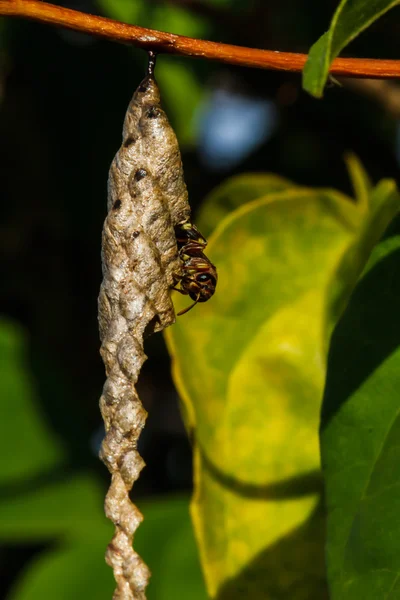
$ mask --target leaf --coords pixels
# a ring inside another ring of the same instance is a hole
[[[193,530],[189,516],[188,497],[177,497],[140,503],[140,508],[145,516],[145,520],[135,536],[135,546],[153,573],[147,593],[148,600],[172,600],[176,598],[189,598],[193,600],[206,600],[207,596],[199,562],[198,551],[195,543]]]
[[[7,542],[26,541],[44,541],[61,536],[65,538],[85,538],[90,531],[90,538],[97,538],[97,532],[103,539],[105,530],[110,538],[112,526],[106,521],[103,510],[103,490],[95,478],[89,475],[76,475],[66,480],[37,487],[29,492],[17,494],[13,493],[11,499],[4,495],[0,502],[0,540]]]
[[[322,554],[322,535],[316,536],[315,528],[310,526],[319,502],[319,467],[318,428],[320,404],[325,381],[327,350],[333,326],[371,251],[371,247],[399,206],[399,198],[393,183],[372,193],[366,210],[346,197],[331,190],[290,189],[246,204],[233,212],[222,222],[210,240],[208,255],[219,270],[218,288],[214,298],[181,318],[166,336],[173,362],[174,378],[184,404],[187,425],[195,440],[195,493],[192,505],[192,514],[209,594],[213,597],[241,598],[292,597],[296,583],[306,577],[301,598],[321,600],[325,596]],[[283,547],[290,561],[278,560],[274,549]],[[184,299],[176,298],[178,309],[186,305]],[[304,558],[311,546],[309,561]]]
[[[346,165],[348,169],[353,186],[356,199],[360,210],[368,210],[369,197],[373,186],[363,166],[356,155],[348,153],[346,157]]]
[[[35,540],[48,538],[50,534],[61,535],[68,540],[68,545],[56,548],[51,552],[47,551],[31,562],[22,574],[7,600],[28,600],[67,599],[84,600],[89,597],[98,600],[111,598],[113,586],[112,574],[104,561],[104,550],[110,537],[110,526],[100,512],[102,497],[101,489],[95,489],[94,480],[72,480],[69,485],[58,486],[58,494],[54,491],[50,502],[50,493],[41,493],[43,508],[41,514],[31,497],[25,501],[30,517],[17,510],[13,513],[5,514],[0,524],[0,539],[4,539],[4,523],[11,519],[20,533],[27,531],[21,538]],[[147,517],[135,537],[135,545],[154,573],[147,594],[148,600],[168,600],[179,597],[189,597],[194,600],[207,600],[188,510],[188,499],[179,497],[175,498],[165,498],[160,501],[141,501],[140,508]],[[81,527],[81,536],[75,536],[77,528]],[[78,523],[72,523],[74,514]],[[3,507],[0,507],[0,513],[3,517]],[[57,525],[56,513],[60,521]],[[57,504],[58,512],[53,509]],[[17,522],[22,516],[22,523]]]
[[[376,20],[391,8],[399,4],[399,0],[342,0],[339,5],[332,19],[329,30],[311,47],[303,73],[303,88],[317,98],[322,97],[324,87],[326,83],[331,63],[344,47]]]
[[[104,492],[93,476],[74,476],[67,481],[42,487],[22,496],[13,495],[8,501],[4,500],[0,503],[0,540],[4,542],[43,542],[58,539],[58,544],[52,552],[45,552],[29,564],[19,579],[8,600],[38,600],[72,598],[76,600],[111,598],[113,584],[111,572],[104,562],[104,553],[113,528],[106,520],[102,508]],[[178,590],[194,600],[206,600],[206,594],[188,510],[188,499],[179,498],[164,498],[160,501],[140,501],[140,507],[145,515],[145,520],[135,537],[135,546],[155,573],[147,595],[148,600],[169,600],[178,596]]]
[[[61,444],[49,427],[40,409],[34,388],[34,383],[30,374],[27,362],[27,342],[25,333],[17,324],[1,319],[0,324],[0,393],[2,405],[2,410],[0,422],[0,484],[4,485],[18,481],[27,481],[59,464],[64,457],[64,451]]]
[[[216,226],[228,214],[240,206],[250,201],[258,199],[269,194],[290,188],[296,186],[287,180],[276,175],[268,173],[251,173],[238,175],[228,179],[212,191],[205,199],[202,204],[202,209],[198,219],[198,226],[200,231],[207,237]]]
[[[60,600],[85,600],[91,598],[98,600],[109,600],[112,596],[112,592],[114,583],[111,572],[103,560],[104,550],[100,544],[88,543],[50,551],[40,554],[25,570],[14,588],[8,596],[6,600],[52,600],[56,598]]]
[[[143,0],[97,0],[97,2],[104,13],[117,20],[128,23],[140,25],[141,16],[143,11]]]
[[[364,214],[360,225],[359,234],[355,237],[339,268],[339,275],[337,289],[332,291],[332,310],[334,314],[332,319],[335,323],[344,310],[347,300],[359,277],[373,248],[378,241],[395,214],[399,211],[400,198],[395,182],[391,180],[381,180],[377,186],[369,191],[369,195],[365,205],[364,201],[358,203],[359,212]]]
[[[154,575],[154,580],[157,584],[157,594],[149,595],[149,600],[172,600],[176,598],[190,598],[190,600],[207,600],[208,597],[199,561],[198,550],[196,546],[192,524],[189,517],[188,505],[187,505],[184,525],[176,529],[173,537],[170,541],[163,557],[162,567],[159,573],[160,579],[155,571]],[[163,533],[163,527],[159,531],[159,540]],[[184,572],[184,577],[180,576]]]
[[[400,324],[398,316],[398,300],[400,293],[400,235],[385,240],[374,250],[367,269],[334,333],[329,359],[328,374],[323,407],[321,445],[322,459],[326,482],[326,497],[328,509],[328,537],[327,550],[328,572],[332,600],[398,598],[400,593],[398,573],[400,566],[400,528],[398,516],[400,509],[399,441],[400,431],[398,392],[400,388]]]
[[[186,62],[184,63],[175,57],[172,58],[165,56],[158,61],[156,76],[163,94],[163,102],[171,120],[172,125],[176,133],[178,139],[181,145],[189,144],[193,143],[195,138],[194,115],[196,109],[204,95],[204,86],[200,84],[200,79],[194,70],[189,68]],[[177,90],[185,90],[185,94],[177,93]]]
[[[148,26],[155,29],[169,32],[185,36],[198,38],[203,37],[207,34],[208,28],[208,24],[207,19],[195,13],[183,5],[182,6],[174,5],[156,4],[151,14],[151,21]]]

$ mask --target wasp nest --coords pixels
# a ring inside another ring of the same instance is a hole
[[[146,358],[143,349],[143,338],[150,333],[164,329],[176,320],[169,290],[174,285],[174,276],[181,268],[173,226],[189,218],[190,212],[177,139],[160,104],[160,95],[153,73],[154,63],[151,55],[149,73],[136,90],[127,110],[123,128],[123,142],[111,165],[108,183],[108,214],[103,227],[102,248],[103,279],[99,297],[99,319],[101,342],[101,354],[105,364],[107,378],[100,401],[100,405],[106,432],[100,455],[113,477],[105,501],[105,513],[115,526],[115,534],[107,550],[106,561],[112,566],[117,584],[114,599],[124,600],[145,599],[145,591],[150,571],[132,548],[133,535],[143,516],[129,499],[129,493],[144,464],[137,450],[137,442],[147,416],[135,389],[141,367]]]

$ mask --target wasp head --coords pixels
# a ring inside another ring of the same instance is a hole
[[[181,282],[181,287],[189,295],[191,299],[200,302],[204,302],[210,299],[215,292],[216,284],[216,278],[210,273],[197,273],[196,275],[186,276]]]

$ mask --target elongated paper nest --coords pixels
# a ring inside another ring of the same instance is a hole
[[[148,568],[132,548],[133,535],[143,516],[129,499],[129,493],[144,464],[137,450],[137,442],[147,415],[139,399],[135,389],[141,367],[146,358],[143,349],[143,336],[171,325],[176,320],[170,296],[174,273],[179,273],[181,268],[173,226],[190,216],[190,212],[177,139],[160,104],[160,94],[155,80],[150,74],[139,85],[127,110],[123,130],[123,142],[111,165],[108,184],[108,214],[104,223],[102,243],[103,280],[99,297],[99,321],[102,344],[101,354],[105,364],[107,378],[100,401],[100,405],[106,432],[100,455],[112,475],[112,480],[105,502],[105,512],[115,525],[115,535],[107,550],[106,560],[112,566],[117,584],[114,599],[124,600],[145,599],[145,590],[149,576]]]

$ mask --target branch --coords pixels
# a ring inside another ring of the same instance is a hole
[[[92,15],[42,2],[38,0],[0,0],[0,15],[25,18],[89,34],[117,42],[126,43],[148,50],[154,50],[161,53],[167,53],[207,59],[240,66],[275,70],[301,72],[307,57],[303,54],[256,49],[195,39],[126,24],[106,18]],[[400,78],[400,60],[359,59],[355,58],[336,58],[331,65],[330,73],[337,76],[363,77],[388,79],[393,78]]]

